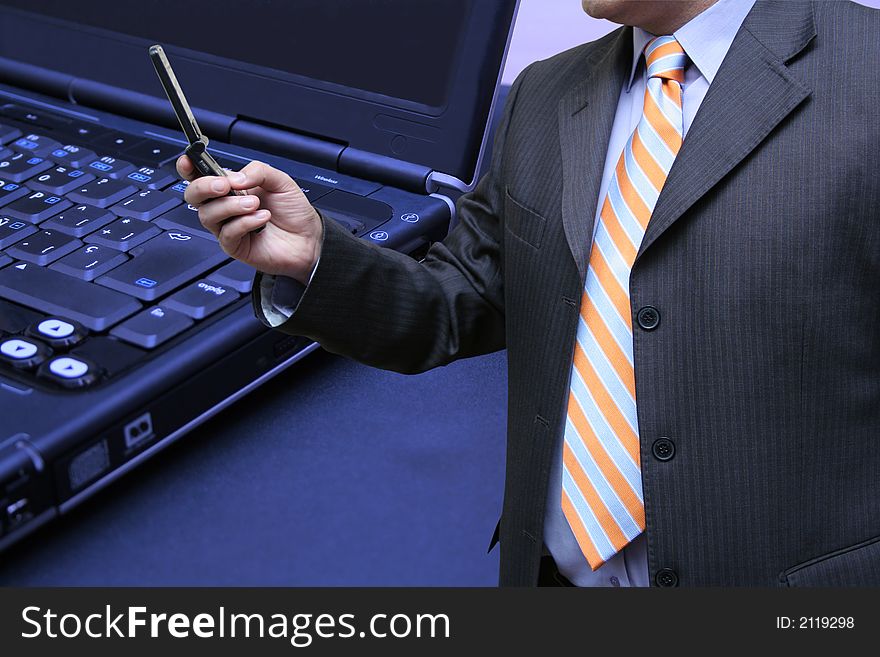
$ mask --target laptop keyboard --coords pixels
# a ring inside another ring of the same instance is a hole
[[[227,257],[199,223],[196,211],[182,201],[186,183],[178,178],[173,166],[179,147],[16,104],[0,106],[0,371],[27,383],[41,383],[57,389],[82,389],[102,383],[142,361],[150,352],[187,332],[250,292],[254,270]],[[353,233],[365,227],[352,220]],[[328,194],[331,190],[315,190],[309,193]]]

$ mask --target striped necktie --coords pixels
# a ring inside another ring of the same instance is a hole
[[[629,274],[660,192],[683,140],[682,87],[686,55],[672,35],[654,38],[645,49],[647,80],[643,113],[616,166],[598,220],[583,293],[574,354],[564,436],[561,503],[576,540],[594,571],[641,533],[645,527],[634,378],[632,320],[629,293]]]

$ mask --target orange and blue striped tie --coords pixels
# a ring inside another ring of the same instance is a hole
[[[630,272],[655,204],[683,140],[682,93],[686,55],[672,35],[654,38],[645,48],[647,79],[643,113],[618,162],[597,222],[581,306],[572,370],[563,448],[562,507],[577,542],[594,571],[645,530],[645,517],[641,478],[633,355],[632,318],[629,295]]]

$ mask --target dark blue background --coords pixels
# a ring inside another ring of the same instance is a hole
[[[498,552],[485,553],[500,510],[503,488],[506,382],[506,352],[455,363],[422,375],[408,376],[376,370],[318,351],[223,412],[69,514],[0,555],[0,584],[15,585],[496,585]]]

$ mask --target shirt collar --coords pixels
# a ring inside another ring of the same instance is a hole
[[[673,34],[691,61],[697,68],[702,76],[711,84],[739,29],[756,0],[718,0],[716,3],[692,19]],[[633,55],[631,71],[626,90],[629,91],[642,58],[643,51],[647,44],[655,36],[638,27],[633,27]]]

